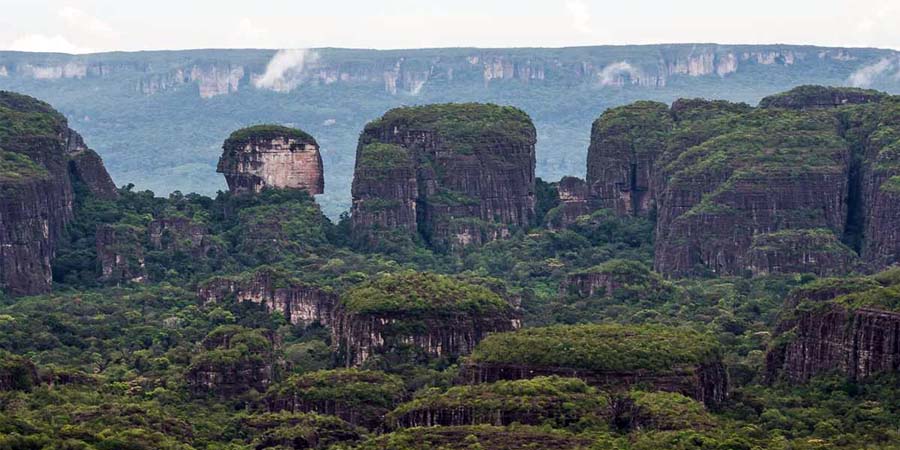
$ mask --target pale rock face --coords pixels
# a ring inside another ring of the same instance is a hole
[[[195,65],[190,72],[190,80],[198,83],[201,98],[210,98],[219,95],[224,95],[238,91],[240,81],[244,76],[245,72],[243,66],[229,67],[223,67],[215,66],[203,68]]]
[[[47,80],[67,78],[84,78],[87,74],[87,66],[80,63],[68,63],[64,65],[52,66],[35,66],[28,64],[20,67],[20,71],[24,73],[25,76],[40,80]]]
[[[324,193],[324,185],[322,159],[317,145],[300,142],[296,140],[280,137],[260,143],[249,142],[237,157],[237,163],[232,167],[226,167],[222,171],[231,190],[237,192],[247,191],[258,192],[265,188],[284,188],[305,189],[312,195]]]

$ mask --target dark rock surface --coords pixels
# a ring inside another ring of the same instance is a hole
[[[575,223],[579,217],[589,214],[596,209],[590,195],[590,189],[586,181],[576,177],[567,176],[562,178],[557,184],[557,190],[560,204],[548,212],[546,221],[549,228],[557,230],[565,228]]]
[[[90,192],[105,198],[115,197],[115,189],[98,156],[85,146],[80,136],[69,128],[65,118],[47,104],[26,96],[9,92],[0,92],[0,148],[0,157],[5,167],[0,173],[0,271],[0,288],[12,295],[26,295],[49,292],[52,283],[51,266],[59,240],[65,227],[73,219],[74,191],[70,171],[88,186]]]
[[[535,196],[535,149],[536,133],[529,117],[519,109],[486,104],[444,104],[390,110],[380,119],[368,124],[360,137],[353,187],[353,227],[356,232],[373,229],[392,230],[413,235],[417,230],[427,242],[437,249],[454,249],[485,242],[506,236],[514,229],[529,225],[534,218]]]
[[[877,374],[900,371],[900,313],[894,307],[899,297],[896,290],[900,283],[897,268],[871,277],[827,280],[816,282],[813,287],[797,289],[786,301],[784,319],[779,323],[774,342],[766,357],[766,377],[770,382],[782,378],[795,383],[803,382],[816,375],[827,373],[839,373],[853,380],[861,380]]]

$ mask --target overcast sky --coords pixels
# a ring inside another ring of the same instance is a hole
[[[78,53],[103,51],[204,48],[302,48],[311,47],[406,48],[464,46],[495,47],[528,46],[552,47],[582,45],[670,43],[683,42],[816,44],[830,46],[866,46],[900,49],[900,0],[614,0],[238,0],[0,0],[0,49]]]

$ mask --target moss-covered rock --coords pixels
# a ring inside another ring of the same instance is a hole
[[[657,326],[610,325],[589,325],[555,326],[523,329],[513,332],[493,334],[478,345],[467,362],[466,377],[471,382],[489,382],[505,379],[520,379],[553,374],[584,379],[588,384],[621,389],[644,383],[662,391],[680,392],[714,407],[723,402],[727,394],[727,381],[717,343],[712,336],[688,329]]]
[[[339,362],[347,366],[359,365],[374,355],[388,354],[419,359],[437,358],[451,360],[469,353],[475,345],[489,333],[512,330],[518,326],[518,311],[504,296],[504,288],[432,273],[404,272],[393,274],[386,274],[351,289],[343,295],[335,315],[333,342],[337,349]]]
[[[378,235],[403,233],[410,240],[422,239],[434,248],[442,251],[475,245],[509,235],[512,230],[530,225],[535,215],[535,152],[536,133],[530,118],[520,109],[489,104],[465,103],[396,108],[366,126],[359,140],[353,186],[352,226],[357,243],[367,248],[377,247]]]

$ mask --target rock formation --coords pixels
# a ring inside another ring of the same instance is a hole
[[[884,267],[900,259],[900,227],[895,205],[900,184],[900,159],[887,149],[900,139],[894,131],[899,116],[896,99],[877,92],[854,89],[806,86],[764,99],[759,108],[719,101],[679,100],[670,107],[645,101],[609,110],[595,122],[588,159],[588,182],[597,205],[624,215],[656,213],[655,270],[672,277],[706,273],[728,275],[808,272],[825,275],[843,272],[859,267],[860,258],[874,267]]]
[[[102,224],[97,227],[96,234],[96,245],[97,257],[101,270],[100,281],[115,284],[131,282],[139,283],[147,281],[143,244],[145,239],[145,229],[123,224]]]
[[[214,256],[216,252],[220,250],[218,245],[214,240],[208,227],[202,224],[196,223],[186,217],[173,216],[164,217],[151,221],[148,226],[149,241],[150,245],[154,250],[177,251],[187,253],[197,258]]]
[[[651,192],[655,171],[654,164],[666,147],[666,141],[673,124],[667,105],[655,102],[638,102],[634,104],[608,110],[592,125],[586,181],[591,191],[591,196],[599,207],[612,209],[623,215],[647,215],[653,207]]]
[[[198,296],[203,303],[220,303],[229,299],[241,302],[247,301],[264,305],[269,312],[281,312],[290,323],[297,325],[309,325],[315,323],[330,326],[333,321],[333,311],[337,302],[336,295],[322,289],[299,282],[285,273],[272,269],[265,268],[231,277],[216,277],[204,283],[199,289]]]
[[[313,137],[300,130],[274,125],[259,125],[235,131],[223,144],[223,154],[219,161],[217,171],[224,174],[230,190],[235,193],[258,192],[265,188],[296,189],[303,189],[312,195],[324,193],[323,166],[318,144]]]
[[[237,326],[221,326],[210,333],[200,344],[199,352],[194,356],[185,376],[191,392],[197,396],[212,394],[227,397],[241,394],[253,389],[259,392],[265,392],[269,385],[275,382],[276,369],[273,354],[273,345],[269,336],[258,330],[252,330]]]
[[[893,269],[871,277],[852,279],[824,279],[797,290],[786,301],[784,317],[777,330],[773,344],[767,355],[767,380],[772,381],[783,378],[791,382],[803,382],[816,375],[835,372],[842,374],[853,380],[859,380],[881,373],[900,371],[900,315],[895,306],[900,298],[897,289],[900,285],[900,270]]]
[[[549,228],[557,230],[564,228],[575,223],[579,217],[589,214],[595,209],[591,199],[589,186],[584,180],[574,177],[566,176],[561,179],[557,185],[557,190],[560,204],[547,213],[546,221]]]
[[[65,226],[73,217],[74,192],[70,171],[96,195],[108,198],[115,196],[115,189],[99,158],[85,146],[79,135],[68,128],[66,119],[47,104],[23,95],[0,91],[0,193],[0,288],[11,295],[25,295],[48,292],[52,286],[51,265],[57,245]]]
[[[519,109],[486,104],[445,104],[395,109],[367,125],[359,141],[353,187],[353,228],[365,241],[370,230],[387,230],[412,235],[418,231],[423,239],[437,249],[454,249],[485,242],[509,235],[512,230],[526,226],[533,220],[535,204],[535,129],[527,115]]]
[[[483,340],[473,352],[464,369],[464,377],[470,383],[487,383],[503,380],[527,379],[542,376],[556,376],[578,378],[593,386],[614,390],[626,390],[634,386],[650,386],[654,390],[680,393],[715,408],[726,399],[728,388],[727,374],[713,337],[682,329],[659,327],[632,327],[617,325],[578,325],[527,328],[512,332],[494,334]]]
[[[453,360],[472,351],[476,344],[490,333],[518,328],[520,324],[516,307],[498,293],[485,286],[437,274],[407,272],[385,276],[353,288],[343,295],[334,315],[332,344],[335,348],[339,364],[348,367],[358,366],[374,355],[388,354],[408,358]]]
[[[602,297],[613,296],[620,299],[632,302],[646,300],[654,301],[671,298],[675,290],[673,286],[640,262],[624,260],[611,260],[597,266],[574,273],[568,275],[560,286],[560,296],[570,295],[583,298],[598,296]]]

